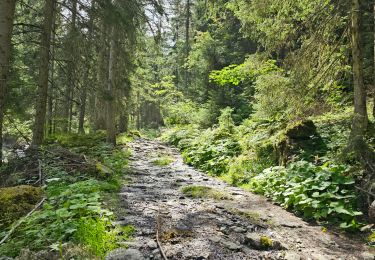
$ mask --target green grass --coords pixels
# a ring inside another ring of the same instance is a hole
[[[167,166],[173,162],[174,162],[174,159],[170,156],[167,155],[163,155],[158,158],[152,161],[153,164],[159,166]]]
[[[186,186],[182,188],[182,192],[186,195],[190,197],[197,198],[209,198],[217,200],[227,200],[231,199],[231,196],[225,192],[211,187],[205,186],[196,186],[192,185],[190,186]]]

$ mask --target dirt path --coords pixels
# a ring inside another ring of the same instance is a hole
[[[133,224],[137,230],[134,241],[128,243],[129,248],[133,248],[142,253],[145,259],[163,259],[155,239],[157,226],[160,234],[160,241],[163,249],[168,259],[287,259],[291,260],[304,259],[374,259],[374,255],[368,252],[362,245],[353,243],[342,237],[322,231],[320,226],[312,226],[279,207],[272,204],[264,198],[227,185],[196,170],[184,164],[182,159],[177,150],[168,147],[156,141],[139,139],[130,144],[133,151],[130,166],[130,183],[124,187],[121,194],[128,214],[116,224]],[[192,198],[182,193],[181,188],[189,185],[210,186],[224,199],[198,198]],[[168,154],[174,157],[174,162],[167,166],[158,166],[152,162],[162,154]],[[272,240],[267,250],[265,245],[269,242],[268,237]]]

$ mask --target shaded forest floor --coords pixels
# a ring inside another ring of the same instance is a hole
[[[129,182],[121,191],[123,205],[127,212],[116,224],[121,225],[134,225],[137,231],[132,241],[127,243],[128,247],[142,253],[147,259],[163,259],[155,237],[158,236],[161,247],[168,259],[326,259],[374,259],[374,255],[360,241],[353,238],[349,238],[340,233],[329,232],[320,226],[315,226],[305,222],[291,213],[273,204],[262,197],[228,185],[214,178],[208,176],[186,165],[177,150],[168,147],[156,141],[145,140],[140,138],[130,144],[133,153],[130,159],[130,173],[127,177]],[[121,259],[122,250],[111,254],[108,259]]]

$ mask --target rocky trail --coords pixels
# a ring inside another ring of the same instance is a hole
[[[182,158],[176,150],[156,141],[138,139],[129,145],[133,151],[130,166],[129,183],[122,188],[121,197],[127,214],[116,223],[120,225],[130,224],[134,225],[137,231],[133,240],[127,243],[128,249],[115,250],[107,256],[107,259],[164,259],[162,253],[169,259],[286,259],[290,260],[307,259],[374,259],[374,255],[364,246],[340,235],[328,232],[324,232],[320,226],[314,226],[305,222],[291,213],[273,204],[262,197],[228,185],[214,178],[208,176],[183,163]],[[211,198],[197,198],[189,197],[180,190],[188,185],[210,186],[219,196]],[[166,166],[158,166],[153,161],[162,155],[170,155],[174,161]],[[162,252],[156,239],[157,235]]]

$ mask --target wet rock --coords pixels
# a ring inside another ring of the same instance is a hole
[[[112,251],[107,255],[105,259],[108,260],[143,260],[145,259],[140,251],[136,249],[126,249],[120,248]]]
[[[221,242],[223,245],[225,247],[231,250],[236,251],[241,250],[242,248],[242,246],[231,241],[226,240],[222,240]]]

